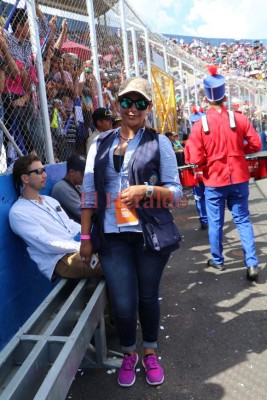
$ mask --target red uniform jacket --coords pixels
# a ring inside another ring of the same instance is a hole
[[[206,186],[217,187],[240,183],[250,180],[250,175],[245,157],[245,154],[250,154],[261,150],[262,145],[260,136],[255,130],[247,117],[240,113],[234,112],[236,128],[231,130],[227,109],[223,106],[220,113],[214,107],[210,107],[207,113],[207,117],[209,129],[209,133],[205,134],[202,125],[201,119],[194,124],[188,140],[185,147],[185,162],[188,164],[192,163],[200,166],[203,171],[203,181]]]

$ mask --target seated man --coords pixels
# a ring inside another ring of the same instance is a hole
[[[80,233],[80,225],[69,218],[58,202],[58,201],[49,196],[41,195],[38,192],[46,186],[46,173],[41,161],[37,156],[31,154],[17,159],[13,168],[13,177],[15,186],[21,193],[21,195],[11,208],[9,214],[9,221],[12,230],[26,242],[28,251],[31,258],[37,265],[41,273],[45,275],[49,280],[53,281],[56,277],[69,278],[81,278],[98,277],[102,275],[100,268],[96,268],[92,269],[89,265],[90,259],[81,259],[79,252],[80,247],[80,243],[78,238]],[[82,240],[86,238],[81,237]]]
[[[83,177],[86,163],[86,159],[83,155],[74,154],[68,158],[67,163],[67,172],[64,178],[55,184],[52,190],[51,196],[57,200],[61,205],[70,218],[79,223],[81,222],[81,192],[78,186],[82,185]]]

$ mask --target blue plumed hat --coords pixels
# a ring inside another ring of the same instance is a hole
[[[192,125],[197,121],[204,115],[206,114],[204,113],[202,108],[198,108],[200,109],[198,111],[196,107],[193,107],[191,111],[193,113],[190,116],[190,121]]]
[[[209,101],[217,101],[222,100],[225,95],[225,79],[222,75],[218,74],[217,73],[217,66],[212,65],[208,67],[208,68],[210,75],[209,75],[203,80],[204,88],[206,96]]]

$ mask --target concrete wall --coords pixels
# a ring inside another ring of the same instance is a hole
[[[51,284],[47,279],[40,274],[35,264],[29,258],[24,242],[13,233],[9,227],[8,216],[9,209],[16,200],[17,196],[13,186],[12,178],[12,174],[4,174],[0,176],[0,282],[0,314],[1,318],[0,327],[0,350],[1,350],[53,288],[55,284]],[[53,185],[65,175],[66,167],[65,163],[47,166],[47,183],[46,188],[41,192],[44,194],[50,194]]]

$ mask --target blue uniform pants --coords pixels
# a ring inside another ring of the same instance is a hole
[[[194,197],[196,203],[196,207],[199,215],[199,220],[201,225],[207,225],[208,223],[206,207],[205,200],[205,187],[203,183],[201,182],[199,182],[199,186],[193,187],[193,191]]]
[[[207,210],[209,229],[209,237],[212,259],[215,264],[220,264],[224,263],[222,239],[225,210],[225,203],[232,214],[233,220],[237,227],[241,241],[244,255],[244,262],[247,267],[259,265],[256,253],[253,228],[250,219],[248,207],[249,187],[249,183],[246,182],[238,184],[233,184],[221,187],[205,187],[206,206]]]

